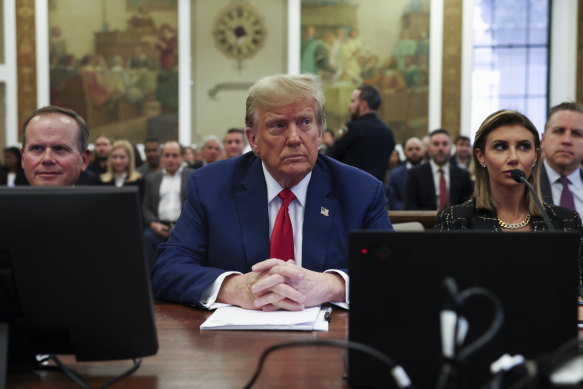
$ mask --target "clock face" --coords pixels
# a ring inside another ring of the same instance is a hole
[[[217,46],[228,57],[240,60],[248,58],[254,55],[263,46],[266,36],[266,32],[263,21],[263,17],[252,7],[244,3],[238,3],[226,7],[216,18],[213,30],[214,39]]]

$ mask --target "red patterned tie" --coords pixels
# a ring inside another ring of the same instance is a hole
[[[283,189],[278,195],[282,200],[282,204],[277,215],[271,236],[270,251],[270,257],[285,260],[294,259],[294,250],[293,231],[288,209],[289,204],[296,196],[288,189]]]
[[[448,195],[446,182],[445,180],[444,173],[443,169],[439,169],[440,176],[439,189],[439,209],[443,209],[447,207],[448,203]]]

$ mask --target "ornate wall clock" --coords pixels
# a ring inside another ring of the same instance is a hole
[[[263,46],[266,38],[266,31],[262,15],[255,9],[245,2],[237,1],[229,5],[216,16],[213,28],[213,35],[215,43],[221,52],[230,58],[236,59],[241,67],[241,61],[251,57],[257,53]]]

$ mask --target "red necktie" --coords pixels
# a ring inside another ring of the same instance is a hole
[[[289,259],[294,259],[294,250],[293,231],[288,209],[289,204],[296,196],[288,189],[283,189],[278,195],[282,200],[282,204],[277,215],[271,236],[270,251],[270,257],[281,259],[285,261]]]
[[[444,173],[443,169],[439,169],[440,176],[439,189],[439,209],[443,209],[447,207],[448,203],[448,198],[447,187],[444,175]]]

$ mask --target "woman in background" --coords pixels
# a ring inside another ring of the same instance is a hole
[[[20,150],[16,147],[8,147],[4,149],[4,165],[0,167],[0,185],[12,187],[16,185],[29,185],[21,165],[21,155]]]
[[[516,111],[508,110],[500,110],[487,117],[476,134],[473,147],[473,155],[476,177],[473,198],[464,203],[446,208],[438,213],[434,229],[439,231],[456,230],[487,230],[499,232],[532,231],[544,231],[548,228],[532,194],[525,184],[514,180],[511,176],[512,169],[521,169],[540,197],[539,173],[541,164],[540,157],[540,141],[538,131],[527,117]],[[555,205],[544,203],[544,207],[555,230],[562,231],[575,231],[580,234],[579,255],[579,281],[583,286],[583,249],[583,230],[579,214],[575,211]]]
[[[135,169],[135,159],[133,146],[128,140],[118,140],[113,143],[107,162],[107,171],[100,176],[102,182],[106,185],[114,185],[117,187],[132,185],[138,186],[142,195],[143,191],[143,181],[140,174]]]

